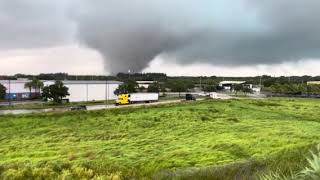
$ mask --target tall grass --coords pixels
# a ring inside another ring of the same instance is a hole
[[[209,101],[163,105],[152,107],[139,107],[87,112],[45,113],[41,114],[0,116],[0,179],[16,179],[29,177],[29,179],[118,179],[126,179],[130,178],[143,179],[254,179],[260,175],[269,172],[280,172],[280,176],[288,177],[301,171],[301,166],[306,166],[308,162],[304,157],[312,145],[319,143],[320,136],[319,132],[320,124],[319,100],[305,100],[272,99],[256,101],[247,100]]]
[[[281,172],[281,170],[279,170],[276,172],[271,172],[267,174],[260,176],[260,180],[319,180],[320,178],[320,145],[318,145],[316,151],[311,151],[311,157],[307,158],[308,164],[305,168],[305,169],[300,172],[295,174],[293,173],[289,176],[286,175]]]

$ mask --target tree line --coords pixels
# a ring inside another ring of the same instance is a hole
[[[168,76],[163,73],[119,73],[113,76],[93,75],[72,75],[65,73],[43,73],[38,75],[17,74],[12,76],[8,76],[0,75],[0,80],[15,80],[19,78],[35,79],[42,80],[95,80],[111,80],[126,81],[130,80],[139,81],[145,80],[150,81],[166,82],[171,81],[181,81],[190,83],[195,84],[199,84],[201,80],[203,84],[209,84],[213,82],[217,83],[223,81],[245,81],[251,84],[260,84],[265,87],[269,87],[274,84],[277,83],[283,84],[288,83],[298,84],[305,83],[308,81],[320,81],[320,76],[286,76],[274,77],[267,75],[258,76],[252,77],[228,77],[206,76]]]
[[[211,92],[219,90],[218,83],[222,81],[245,81],[249,84],[261,85],[263,87],[263,91],[278,94],[320,94],[320,89],[318,85],[307,85],[306,81],[320,81],[320,76],[306,76],[274,77],[265,75],[253,77],[228,77],[206,76],[197,77],[183,76],[176,77],[174,76],[168,76],[163,73],[119,73],[115,76],[111,76],[71,75],[65,73],[50,73],[44,74],[35,75],[17,74],[13,76],[0,76],[0,79],[5,80],[14,80],[20,78],[24,78],[33,79],[33,82],[26,84],[26,88],[30,89],[35,89],[39,91],[42,87],[41,80],[54,80],[58,81],[65,80],[115,80],[124,82],[115,92],[116,94],[125,93],[130,93],[138,91],[149,92],[165,92],[169,90],[175,92],[186,92],[190,89],[197,87],[206,92]],[[138,87],[137,81],[143,81],[141,80],[155,81],[155,83],[150,85],[148,88]],[[0,99],[4,99],[6,90],[4,86],[0,84]],[[241,91],[249,93],[249,89],[242,87],[234,87],[236,92]]]
[[[275,94],[280,94],[299,95],[319,95],[320,93],[320,85],[316,84],[311,84],[303,83],[297,84],[299,83],[282,83],[284,84],[279,83],[275,83],[268,87],[266,87],[262,90]]]

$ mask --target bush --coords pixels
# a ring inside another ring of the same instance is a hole
[[[308,158],[307,157],[308,165],[304,170],[303,169],[300,173],[294,174],[292,172],[290,176],[286,176],[281,172],[272,172],[265,175],[260,176],[260,180],[319,180],[320,178],[320,145],[318,145],[316,151],[317,152],[311,152],[311,156],[312,157]]]

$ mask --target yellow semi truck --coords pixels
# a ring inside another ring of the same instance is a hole
[[[116,101],[116,105],[124,105],[136,103],[146,103],[157,102],[159,99],[159,94],[157,93],[132,93],[130,94],[122,94],[118,95],[118,97]]]

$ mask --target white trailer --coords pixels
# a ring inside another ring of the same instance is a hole
[[[157,93],[133,93],[129,95],[129,99],[130,103],[147,102],[157,102],[159,99],[159,94]]]
[[[209,94],[210,98],[217,99],[218,97],[217,93],[215,92],[210,92]]]

